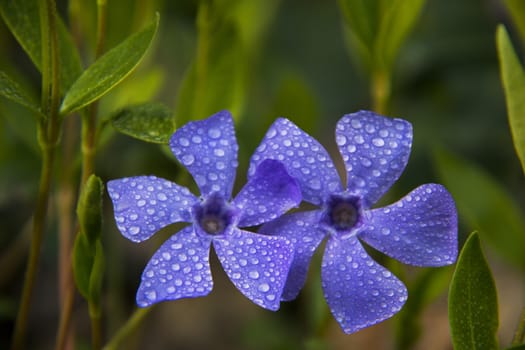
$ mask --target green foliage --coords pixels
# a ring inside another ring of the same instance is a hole
[[[38,69],[42,70],[42,41],[40,29],[39,2],[34,0],[0,0],[0,13],[2,17],[12,33]],[[82,69],[80,58],[78,52],[73,43],[71,36],[62,21],[58,17],[58,35],[59,49],[60,71],[60,85],[61,91],[67,91],[71,85],[81,73]]]
[[[523,42],[525,43],[525,1],[521,0],[503,0],[508,9],[511,15],[516,26]]]
[[[156,33],[159,21],[159,16],[157,15],[154,21],[142,30],[134,34],[117,46],[109,51],[92,64],[74,83],[66,94],[63,101],[60,111],[63,116],[88,105],[101,97],[112,89],[133,71],[144,56],[152,41]]]
[[[359,53],[362,63],[367,64],[370,71],[383,71],[390,72],[401,47],[407,37],[413,29],[426,0],[395,0],[391,1],[379,0],[338,0],[345,20],[349,28],[351,41]]]
[[[79,224],[79,229],[82,234],[85,234],[90,244],[94,244],[96,240],[100,239],[102,227],[102,218],[103,214],[102,209],[102,199],[104,187],[101,179],[95,175],[91,175],[86,182],[82,189],[77,205],[77,213]]]
[[[487,350],[498,349],[497,340],[498,316],[497,293],[493,277],[482,251],[479,237],[477,233],[473,233],[466,242],[460,254],[450,287],[449,302],[449,318],[453,345],[455,350]]]
[[[0,71],[0,95],[28,108],[37,113],[40,114],[40,110],[38,104],[29,97],[16,82],[11,79],[6,73]]]
[[[500,65],[502,82],[504,87],[510,127],[512,134],[515,148],[521,163],[522,169],[525,174],[525,73],[512,46],[511,42],[504,26],[500,25],[497,30],[497,43]]]
[[[517,205],[503,187],[494,179],[489,176],[486,172],[465,160],[444,151],[436,152],[435,159],[440,178],[452,194],[456,202],[459,214],[471,228],[479,231],[484,241],[492,247],[503,258],[520,268],[525,270],[525,256],[522,251],[525,244],[525,222]]]
[[[143,141],[155,143],[168,143],[170,137],[175,129],[174,121],[172,115],[172,111],[162,104],[156,103],[146,103],[140,105],[130,106],[123,109],[116,113],[111,119],[113,127],[120,132]]]

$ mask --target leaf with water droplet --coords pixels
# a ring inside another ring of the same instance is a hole
[[[10,100],[30,109],[35,112],[42,116],[38,104],[29,97],[29,95],[24,92],[22,88],[5,73],[0,70],[0,95]]]
[[[146,103],[141,105],[129,106],[116,113],[111,119],[113,127],[119,132],[146,142],[165,144],[168,142],[175,129],[175,125],[171,110],[165,106],[159,103]]]
[[[133,71],[142,59],[150,46],[156,33],[159,21],[159,16],[157,15],[154,21],[142,30],[132,35],[102,56],[83,72],[81,76],[75,81],[65,96],[60,109],[60,114],[65,115],[84,107],[97,100],[111,90]]]
[[[463,350],[482,349],[487,350],[498,349],[497,340],[498,316],[497,293],[494,280],[490,269],[482,251],[479,237],[477,233],[473,233],[466,242],[460,254],[452,280],[449,295],[449,319],[453,344],[455,350]]]

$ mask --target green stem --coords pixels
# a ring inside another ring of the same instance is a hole
[[[372,107],[375,112],[381,114],[387,114],[388,110],[388,106],[391,94],[391,78],[389,73],[383,70],[379,70],[374,72],[372,78],[371,90],[372,100]]]
[[[68,336],[71,324],[72,312],[74,297],[74,290],[72,286],[68,285],[68,289],[65,291],[65,295],[63,297],[64,302],[62,306],[59,325],[58,329],[57,336],[56,350],[60,350],[64,349],[68,341]]]
[[[102,348],[101,315],[101,310],[99,304],[91,301],[89,301],[89,312],[91,321],[92,335],[92,350],[99,350]]]
[[[522,310],[520,321],[516,330],[513,338],[512,343],[513,346],[518,345],[524,344],[525,342],[525,306]]]
[[[106,345],[103,349],[106,350],[116,350],[120,348],[125,339],[132,335],[139,326],[144,319],[154,307],[152,307],[137,309],[134,313],[128,320],[124,326],[118,331]]]
[[[40,182],[33,219],[32,238],[24,282],[20,305],[15,325],[12,343],[12,350],[22,349],[25,337],[33,287],[36,276],[45,226],[52,179],[55,154],[55,150],[59,144],[60,126],[58,112],[59,100],[60,102],[58,43],[56,25],[56,8],[53,0],[40,0],[40,15],[42,42],[42,109],[46,117],[40,120],[38,126],[38,138],[42,153],[42,162]]]
[[[12,346],[12,350],[22,349],[25,336],[28,316],[30,307],[32,292],[37,270],[46,218],[47,207],[49,196],[54,157],[52,152],[44,152],[38,195],[33,220],[32,238],[31,243],[29,256],[26,269],[22,294],[14,331]]]
[[[198,41],[197,43],[195,68],[196,80],[195,93],[193,103],[193,111],[196,118],[200,118],[204,112],[205,102],[204,104],[207,89],[208,63],[210,40],[210,34],[211,10],[209,1],[205,0],[200,2],[197,18]]]

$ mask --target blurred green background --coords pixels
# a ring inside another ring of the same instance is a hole
[[[99,119],[104,120],[126,105],[150,101],[159,101],[173,109],[177,125],[207,116],[220,109],[230,109],[235,117],[240,150],[237,189],[244,181],[250,155],[274,119],[284,115],[320,141],[340,165],[333,135],[336,121],[346,113],[372,108],[370,77],[349,38],[341,9],[336,1],[312,0],[217,0],[208,14],[199,11],[199,2],[188,0],[108,0],[107,51],[160,13],[160,28],[150,52],[135,72],[100,102]],[[444,182],[456,199],[460,215],[460,243],[474,229],[480,230],[497,284],[500,302],[500,343],[508,345],[524,301],[524,198],[523,174],[514,151],[508,125],[495,43],[496,24],[505,23],[519,54],[523,52],[523,44],[503,0],[427,0],[419,18],[395,60],[388,115],[409,120],[415,129],[412,155],[406,171],[381,203],[391,203],[423,182]],[[313,263],[307,287],[296,301],[284,303],[278,313],[262,310],[245,299],[229,282],[215,256],[212,260],[215,288],[208,297],[164,303],[154,309],[125,349],[390,349],[410,343],[413,349],[451,349],[448,326],[446,294],[452,268],[435,270],[394,266],[409,286],[409,301],[405,310],[388,321],[352,335],[344,335],[328,312],[320,290],[319,253]],[[37,188],[40,162],[34,115],[5,99],[0,101],[0,349],[9,343],[21,287],[29,237],[27,233]],[[164,230],[148,242],[133,245],[117,232],[107,199],[103,238],[108,267],[104,288],[104,339],[109,339],[134,310],[134,296],[143,269],[156,247],[179,227]],[[96,172],[104,180],[149,173],[195,187],[167,148],[130,138],[107,127],[102,135],[97,157]],[[27,338],[33,349],[53,349],[58,321],[57,272],[57,219],[49,219]],[[96,14],[95,1],[58,1],[59,11],[69,24],[86,68],[92,62]],[[0,69],[10,74],[39,100],[40,75],[2,22],[0,26]],[[78,296],[73,315],[79,349],[89,349],[89,322],[84,302]],[[61,172],[59,164],[49,217],[60,216],[60,182],[67,176],[78,177],[78,168],[68,175]],[[79,137],[78,116],[72,115],[64,130],[74,146]],[[403,344],[401,339],[408,336],[415,340]],[[382,256],[382,262],[393,263]]]

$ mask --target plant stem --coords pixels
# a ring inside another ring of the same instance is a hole
[[[388,111],[388,106],[391,94],[391,78],[389,73],[383,70],[378,70],[373,73],[371,85],[372,105],[373,110],[377,113],[382,114],[386,114]]]
[[[119,330],[106,345],[102,350],[117,350],[122,344],[124,340],[128,337],[136,330],[147,315],[153,310],[154,306],[149,307],[137,309],[124,325]]]
[[[207,88],[208,64],[212,15],[209,1],[205,0],[200,2],[197,18],[197,25],[198,37],[196,53],[195,74],[196,81],[195,88],[195,93],[193,103],[193,112],[195,117],[198,118],[202,117],[204,113],[205,103],[204,104]]]
[[[89,312],[91,321],[92,335],[92,350],[100,350],[102,347],[101,317],[101,313],[100,304],[90,301],[89,302]]]
[[[68,336],[70,328],[72,312],[73,303],[74,299],[74,289],[70,286],[71,282],[71,276],[67,288],[69,288],[65,291],[65,295],[63,297],[64,302],[62,305],[62,310],[61,312],[59,326],[57,334],[57,338],[56,349],[59,350],[63,349],[66,345],[68,340]]]
[[[20,305],[15,325],[11,349],[16,350],[23,348],[34,282],[36,277],[46,219],[52,179],[55,154],[55,150],[59,144],[60,128],[58,109],[60,97],[59,82],[59,64],[56,23],[56,8],[53,0],[40,0],[40,20],[42,40],[42,109],[46,117],[39,120],[38,127],[38,138],[42,153],[42,162],[40,182],[33,219],[32,238],[29,256],[25,274],[24,283]]]
[[[520,321],[518,325],[513,338],[512,343],[513,346],[518,345],[524,344],[525,342],[525,306],[522,310]]]

